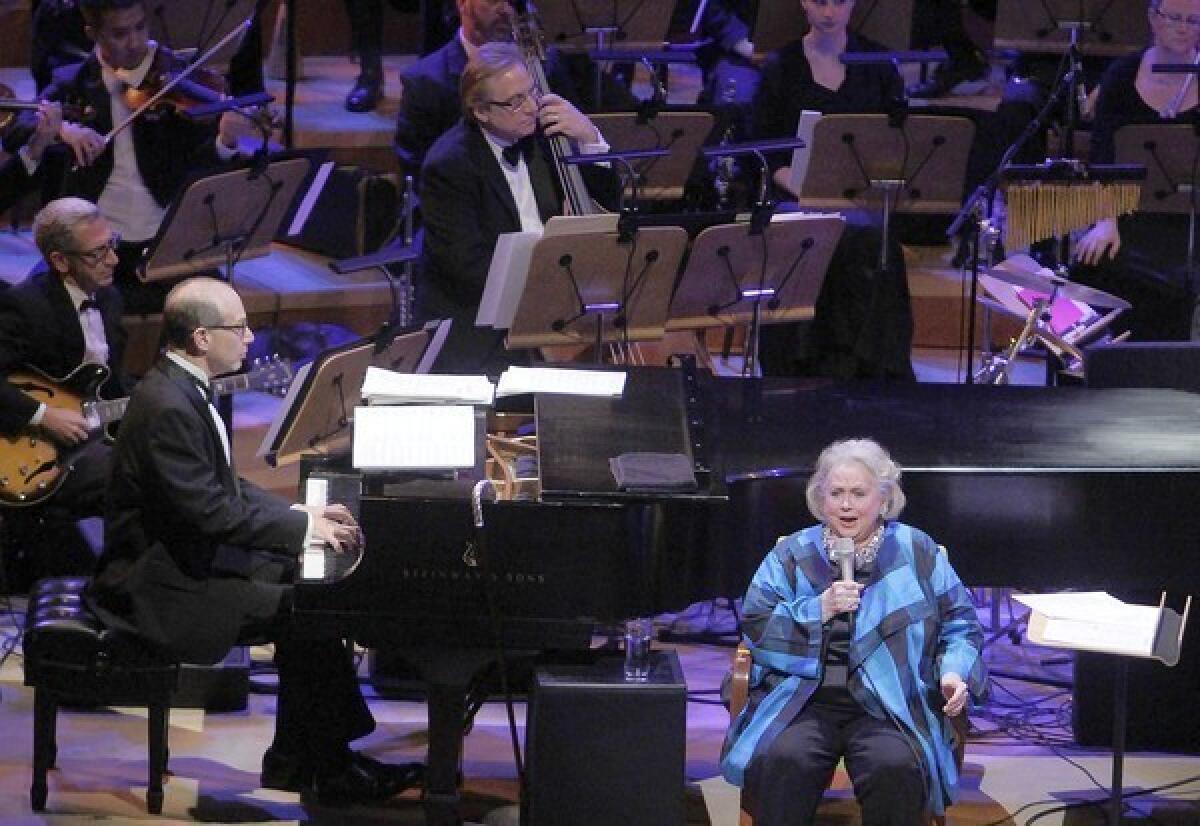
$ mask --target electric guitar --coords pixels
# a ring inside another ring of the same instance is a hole
[[[36,427],[27,427],[14,436],[0,436],[0,507],[23,507],[37,505],[49,498],[61,485],[72,468],[72,461],[86,442],[70,448],[63,447]],[[106,366],[88,363],[81,365],[64,378],[56,380],[33,368],[24,368],[9,374],[8,382],[46,406],[79,411],[87,422],[91,438],[99,437],[106,427],[123,416],[129,401],[128,397],[109,400],[97,398],[97,392],[111,374]],[[249,390],[268,391],[286,389],[293,376],[291,364],[278,358],[255,363],[246,373],[215,379],[211,382],[216,395],[225,395]]]

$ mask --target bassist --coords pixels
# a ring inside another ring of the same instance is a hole
[[[118,239],[95,205],[78,198],[61,198],[46,205],[34,219],[34,237],[44,260],[22,283],[0,292],[0,433],[9,438],[23,433],[50,439],[63,448],[82,448],[73,461],[74,468],[54,495],[36,507],[4,511],[5,555],[17,552],[33,563],[24,574],[77,573],[90,571],[93,559],[73,523],[80,518],[101,515],[111,451],[101,438],[88,441],[88,426],[78,411],[43,404],[10,382],[8,376],[18,368],[32,368],[59,379],[86,363],[104,364],[113,374],[101,389],[103,396],[124,395],[119,373],[126,335],[120,324],[122,307],[120,294],[112,285]],[[20,577],[21,565],[7,569]]]

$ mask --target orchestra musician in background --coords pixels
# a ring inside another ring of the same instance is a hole
[[[1075,245],[1072,277],[1130,300],[1134,307],[1118,323],[1127,326],[1133,338],[1146,340],[1200,338],[1200,317],[1182,302],[1185,295],[1196,295],[1196,285],[1187,285],[1186,261],[1189,229],[1187,215],[1152,215],[1136,213],[1117,220],[1101,220],[1085,232]],[[1112,62],[1102,79],[1096,100],[1089,156],[1090,163],[1107,164],[1116,162],[1115,131],[1126,124],[1194,123],[1200,115],[1197,88],[1200,84],[1194,75],[1153,73],[1154,64],[1196,64],[1200,47],[1200,0],[1148,0],[1147,10],[1152,42],[1145,48]]]
[[[112,284],[116,264],[115,235],[95,204],[71,196],[47,204],[34,219],[33,236],[44,261],[21,284],[0,291],[0,434],[11,439],[30,432],[52,440],[60,451],[79,449],[62,484],[45,502],[5,514],[6,546],[25,555],[17,578],[33,580],[40,575],[89,574],[94,564],[93,552],[74,524],[80,519],[101,516],[112,452],[102,438],[92,438],[81,411],[42,403],[9,381],[12,371],[32,367],[49,377],[62,380],[84,363],[107,366],[112,375],[99,391],[106,398],[120,397],[126,384],[121,368],[126,335],[120,323],[123,302]],[[46,125],[30,143],[46,140],[56,126],[53,116],[40,121]]]
[[[427,318],[453,318],[453,326],[437,366],[443,372],[497,373],[523,356],[503,350],[503,332],[473,326],[496,243],[501,232],[540,231],[551,216],[562,213],[562,196],[544,138],[558,135],[570,140],[580,153],[607,152],[609,147],[594,124],[569,102],[557,94],[538,95],[522,54],[512,43],[488,43],[476,50],[463,73],[461,107],[464,118],[434,143],[422,168],[422,207],[426,224],[421,275],[416,291],[420,315]],[[584,173],[594,196],[613,194],[611,170],[589,169]]]
[[[155,236],[170,202],[190,172],[236,157],[240,139],[258,135],[257,126],[239,112],[225,112],[217,124],[193,121],[173,111],[143,115],[108,141],[105,136],[132,111],[125,95],[128,89],[140,87],[152,70],[165,63],[171,69],[180,69],[179,63],[148,38],[145,0],[79,0],[80,10],[96,49],[82,63],[58,69],[44,99],[75,105],[94,116],[86,123],[65,120],[58,134],[67,151],[50,151],[36,161],[23,145],[35,126],[32,118],[24,114],[6,138],[5,148],[19,153],[30,183],[40,179],[46,189],[95,201],[121,239],[116,284],[124,295],[127,312],[155,312],[162,308],[163,291],[156,286],[144,284],[135,276],[146,246]]]
[[[839,760],[844,758],[866,825],[923,826],[956,798],[957,773],[945,718],[965,713],[970,700],[983,701],[988,682],[982,657],[983,635],[970,594],[935,541],[918,529],[896,520],[906,501],[899,484],[901,470],[882,447],[868,438],[834,442],[822,451],[806,490],[807,507],[819,523],[779,540],[758,568],[745,595],[741,627],[753,659],[748,703],[730,727],[723,749],[721,770],[729,781],[744,788],[743,801],[759,826],[810,823]]]
[[[401,75],[402,91],[394,142],[402,173],[418,176],[427,153],[436,140],[458,122],[461,116],[460,79],[468,62],[485,43],[512,41],[517,12],[513,0],[455,0],[461,26],[444,45],[407,68]],[[584,55],[577,55],[568,60],[559,51],[551,49],[545,64],[549,89],[582,110],[590,109],[587,93],[592,89],[592,62]],[[638,102],[626,86],[612,82],[606,74],[603,94],[607,109],[634,109]]]
[[[253,337],[241,299],[231,285],[201,276],[176,285],[166,297],[163,322],[166,351],[134,390],[116,441],[107,498],[105,548],[87,598],[108,627],[134,632],[155,647],[184,662],[216,663],[236,644],[265,639],[273,641],[279,684],[275,736],[262,761],[262,787],[312,793],[320,804],[336,805],[382,801],[421,778],[421,765],[391,766],[350,749],[349,743],[370,733],[376,724],[360,692],[351,652],[343,640],[322,631],[298,629],[292,622],[292,588],[300,554],[311,542],[339,552],[355,551],[362,543],[362,532],[345,505],[293,506],[239,476],[233,466],[229,435],[212,402],[212,378],[239,370]]]
[[[844,213],[848,223],[830,264],[810,328],[795,324],[768,325],[763,331],[761,358],[764,372],[783,375],[814,372],[841,378],[878,377],[905,380],[914,379],[910,358],[913,323],[903,254],[894,236],[889,251],[889,269],[875,277],[882,237],[876,214],[853,210]],[[841,62],[843,52],[881,51],[881,47],[848,31],[855,0],[801,0],[810,26],[808,33],[768,56],[753,103],[753,137],[763,139],[794,137],[802,110],[835,113],[891,113],[904,108],[903,83],[893,64],[887,62],[846,65]],[[800,194],[789,190],[791,153],[768,155],[774,183],[785,202]]]

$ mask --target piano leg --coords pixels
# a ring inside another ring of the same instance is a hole
[[[429,739],[424,797],[426,826],[459,826],[462,822],[459,810],[460,798],[459,783],[466,715],[468,688],[476,674],[495,659],[494,651],[451,649],[417,651],[406,649],[401,653],[420,673],[427,686],[427,709],[429,729]]]

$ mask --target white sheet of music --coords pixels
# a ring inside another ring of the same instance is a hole
[[[525,393],[549,393],[575,395],[618,397],[622,395],[627,375],[621,371],[579,370],[564,368],[540,368],[508,367],[501,376],[496,388],[497,398]]]
[[[799,196],[802,192],[812,148],[816,124],[821,118],[821,112],[809,110],[803,110],[798,121],[796,137],[805,141],[805,146],[793,150],[788,187],[794,195]]]
[[[534,246],[542,237],[542,232],[517,232],[499,234],[494,250],[476,320],[476,326],[506,329],[510,326],[527,281]]]
[[[1144,657],[1152,655],[1161,612],[1158,606],[1128,604],[1104,592],[1071,592],[1058,594],[1013,595],[1015,599],[1045,617],[1039,642],[1050,645]]]
[[[323,579],[325,571],[325,543],[318,541],[312,541],[304,550],[301,563],[301,578],[307,580]],[[310,477],[305,480],[305,505],[325,507],[328,503],[328,480],[324,478]]]
[[[401,373],[371,366],[367,368],[360,395],[370,404],[468,404],[489,405],[493,402],[494,387],[486,375],[471,375]]]
[[[355,409],[352,461],[355,468],[365,470],[435,470],[473,467],[475,463],[475,433],[474,408],[468,405],[406,405],[359,407]]]

